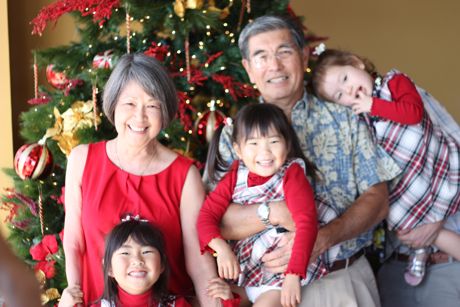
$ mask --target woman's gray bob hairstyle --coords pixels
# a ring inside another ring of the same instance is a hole
[[[161,102],[162,128],[166,128],[175,116],[178,108],[178,100],[175,85],[163,65],[155,59],[142,53],[124,54],[119,60],[111,74],[105,86],[103,96],[103,109],[104,113],[110,122],[114,125],[115,109],[121,92],[129,82],[133,81],[140,85],[146,93]]]

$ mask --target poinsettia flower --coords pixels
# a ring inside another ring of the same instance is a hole
[[[40,261],[36,264],[34,268],[36,272],[37,271],[40,270],[44,272],[47,279],[50,279],[54,277],[56,273],[55,266],[56,261],[54,260],[50,260],[52,261]]]
[[[58,245],[55,235],[45,235],[42,240],[42,241],[35,245],[31,247],[29,251],[31,255],[34,260],[42,261],[47,259],[47,257],[57,252],[59,248]]]

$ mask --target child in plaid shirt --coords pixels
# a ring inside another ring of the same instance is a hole
[[[312,88],[318,97],[353,108],[354,113],[363,115],[376,142],[389,154],[393,157],[403,171],[401,177],[392,182],[390,189],[390,212],[387,219],[390,229],[398,230],[401,236],[421,224],[441,221],[449,217],[446,227],[440,231],[434,245],[460,261],[460,238],[458,227],[454,233],[452,228],[447,226],[460,219],[460,213],[456,213],[460,203],[460,127],[438,102],[424,90],[418,87],[405,75],[395,70],[390,71],[383,78],[378,76],[372,63],[352,53],[330,49],[320,53],[312,78]],[[405,275],[406,282],[413,286],[419,285],[423,279],[431,247],[413,249]]]
[[[313,191],[305,173],[315,179],[315,166],[304,157],[294,131],[282,110],[273,104],[253,104],[246,106],[239,111],[235,120],[232,137],[234,148],[240,160],[233,163],[228,172],[218,183],[215,189],[208,196],[199,214],[197,226],[202,252],[210,251],[216,255],[219,276],[226,279],[238,280],[238,286],[244,286],[249,299],[257,306],[296,306],[300,301],[300,286],[309,282],[325,273],[325,266],[318,260],[309,266],[311,252],[317,235],[318,225]],[[246,205],[256,204],[262,231],[251,237],[230,244],[221,237],[219,226],[222,218],[230,202]],[[275,247],[282,232],[296,230],[291,259],[284,275],[263,271],[261,257]],[[287,230],[272,224],[274,218],[267,203],[284,199],[296,224]],[[208,156],[210,178],[214,178],[215,169],[220,169],[217,145],[222,128],[218,129],[213,137]]]

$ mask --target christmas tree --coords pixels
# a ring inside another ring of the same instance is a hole
[[[9,189],[2,197],[2,209],[9,212],[7,220],[10,230],[9,239],[19,256],[33,267],[43,287],[43,303],[53,305],[66,285],[62,235],[64,217],[63,192],[66,159],[72,148],[81,143],[93,142],[114,137],[116,133],[101,112],[100,93],[117,59],[125,53],[142,52],[159,60],[167,67],[177,87],[180,105],[176,120],[158,136],[161,142],[196,161],[199,168],[204,162],[209,139],[214,129],[243,105],[257,99],[258,92],[248,82],[247,76],[241,64],[241,58],[237,43],[239,32],[246,23],[259,16],[267,14],[288,15],[300,23],[290,8],[287,0],[268,1],[262,0],[174,0],[59,0],[42,9],[32,22],[34,34],[41,34],[49,22],[56,22],[63,14],[72,14],[81,40],[64,46],[34,52],[35,96],[29,100],[31,108],[21,115],[21,134],[26,144],[19,149],[15,157],[15,170],[8,170],[8,174],[14,179],[14,188]],[[38,70],[46,70],[46,77],[49,84],[38,84]]]

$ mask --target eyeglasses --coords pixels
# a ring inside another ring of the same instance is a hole
[[[269,54],[269,53],[264,51],[259,53],[258,53],[251,58],[251,60],[256,68],[261,69],[266,68],[271,62],[273,58],[273,57],[278,61],[284,62],[290,60],[295,54],[297,50],[298,49],[296,49],[292,47],[283,47],[277,50],[277,52],[273,54]]]

